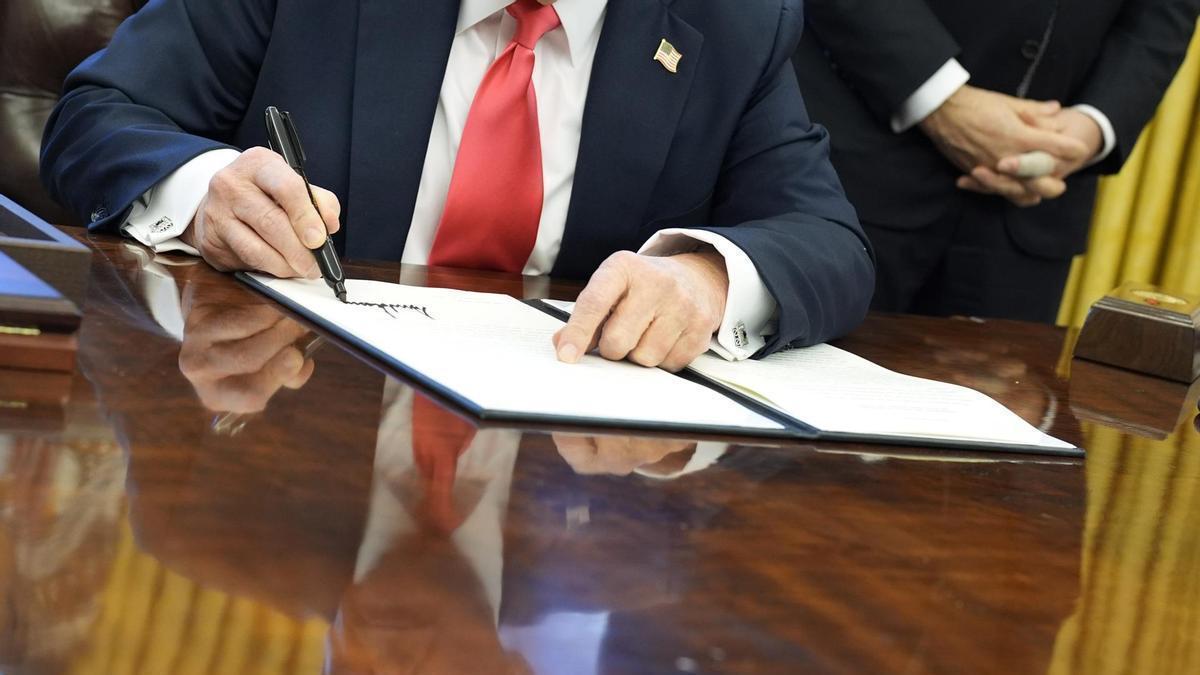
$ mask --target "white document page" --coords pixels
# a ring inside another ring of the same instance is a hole
[[[409,286],[365,280],[347,280],[348,300],[357,303],[380,303],[388,307],[340,303],[321,280],[282,280],[262,275],[251,275],[255,280],[363,342],[437,382],[485,410],[573,417],[605,423],[616,421],[709,426],[756,431],[779,431],[786,427],[756,413],[718,393],[667,372],[588,355],[575,365],[558,362],[550,339],[563,323],[513,298],[502,295]]]
[[[1048,447],[1069,449],[1075,446],[1048,436],[987,395],[967,387],[900,374],[838,348],[825,344],[779,352],[760,360],[728,362],[711,353],[700,356],[688,368],[720,382],[824,432],[899,437],[912,437]]]

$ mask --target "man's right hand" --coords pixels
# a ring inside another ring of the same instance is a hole
[[[979,175],[997,167],[1001,159],[1036,150],[1047,152],[1063,165],[1084,162],[1089,158],[1089,148],[1081,141],[1068,135],[1029,124],[1027,118],[1053,116],[1061,110],[1061,105],[1053,101],[1032,101],[965,85],[955,93],[937,110],[920,123],[921,129],[928,135],[944,156],[969,177],[992,180],[991,173]],[[1066,192],[1065,182],[1056,174],[1019,181],[1015,179],[1005,180],[1002,185],[987,184],[997,193],[1022,206],[1035,205],[1043,199],[1055,198]]]
[[[182,240],[196,248],[206,261],[221,271],[246,270],[266,272],[280,278],[320,276],[312,250],[321,246],[329,235],[339,230],[340,203],[332,192],[313,185],[313,194],[320,208],[320,215],[314,210],[302,179],[276,152],[257,146],[247,150],[213,177],[189,228],[181,236]]]

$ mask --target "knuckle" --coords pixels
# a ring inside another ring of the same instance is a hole
[[[340,219],[341,213],[341,207],[335,198],[322,204],[321,209],[321,215],[325,218],[331,218],[335,223]]]
[[[270,207],[265,207],[255,219],[254,223],[257,229],[264,232],[283,233],[292,229],[291,222],[284,213],[276,208]]]
[[[708,350],[708,345],[713,339],[713,333],[690,333],[681,339],[678,346],[679,357],[688,360],[688,364],[692,360]]]
[[[660,367],[671,372],[677,372],[683,369],[691,360],[686,360],[682,357],[678,357],[672,356],[661,363],[659,367]]]
[[[599,343],[599,348],[601,353],[605,358],[614,359],[620,359],[626,356],[634,346],[632,338],[628,331],[621,329],[606,329],[601,336]]]
[[[319,202],[323,207],[335,214],[340,214],[341,208],[340,201],[334,192],[326,189],[314,186],[313,188],[316,193]]]
[[[205,198],[199,212],[199,217],[208,225],[216,224],[219,220],[219,210],[213,199]]]
[[[238,178],[236,171],[229,167],[227,167],[215,173],[210,180],[208,188],[210,193],[222,197],[228,196],[235,191]]]
[[[689,294],[684,293],[674,302],[680,314],[680,318],[685,325],[691,327],[707,327],[716,320],[714,308],[700,302]]]
[[[261,164],[272,160],[278,157],[277,153],[263,146],[255,146],[244,151],[241,156],[248,164]]]
[[[206,261],[216,270],[222,272],[228,272],[234,269],[235,265],[226,260],[223,257],[216,256],[212,257],[205,257]]]
[[[307,200],[304,180],[293,170],[285,165],[286,171],[280,170],[280,183],[282,188],[298,198],[302,193]]]
[[[285,261],[290,268],[289,274],[299,276],[303,276],[307,274],[309,270],[313,268],[315,264],[315,259],[310,253],[306,253],[302,251],[297,251],[288,255]]]
[[[636,264],[638,257],[633,251],[623,250],[614,253],[609,256],[602,265],[602,267],[619,269],[623,268],[627,268],[632,265]]]
[[[572,316],[567,324],[559,331],[558,344],[568,343],[579,345],[585,345],[590,339],[590,334],[586,326],[586,318],[577,313]]]
[[[662,289],[665,294],[671,297],[678,302],[685,302],[691,305],[691,296],[685,284],[680,276],[664,269],[656,269],[653,276],[653,280],[656,286]]]
[[[205,368],[205,357],[203,351],[184,349],[180,353],[178,359],[178,363],[181,373],[190,381],[195,381],[201,376]]]
[[[663,351],[656,347],[644,347],[640,346],[629,354],[629,360],[639,365],[646,367],[654,367],[663,362],[664,356]]]
[[[266,271],[265,269],[267,262],[266,256],[256,247],[247,246],[236,252],[241,264],[252,269]]]

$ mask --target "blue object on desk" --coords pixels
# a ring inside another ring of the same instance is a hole
[[[34,298],[56,299],[62,297],[57,291],[4,253],[0,251],[0,296],[20,296]]]

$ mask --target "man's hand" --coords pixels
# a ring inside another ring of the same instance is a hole
[[[262,271],[283,278],[320,276],[312,251],[324,243],[328,235],[339,230],[340,203],[332,192],[313,186],[313,193],[320,208],[320,215],[314,210],[302,179],[276,152],[260,147],[246,150],[233,162],[214,176],[190,226],[180,238],[198,249],[203,257],[217,269]]]
[[[1021,116],[1028,124],[1078,140],[1087,148],[1087,153],[1080,158],[1069,161],[1058,160],[1052,174],[1062,180],[1079,171],[1101,152],[1104,146],[1103,133],[1098,123],[1091,117],[1073,108],[1066,108],[1051,116]],[[1010,156],[1001,159],[996,165],[997,173],[1016,178],[1019,172],[1021,161],[1019,156]],[[986,188],[984,184],[971,186]]]
[[[603,357],[613,360],[628,359],[640,365],[678,371],[706,350],[723,317],[729,281],[723,256],[715,252],[688,253],[667,257],[650,257],[624,251],[611,255],[593,275],[578,299],[571,320],[553,337],[559,360],[573,364],[597,345]]]
[[[947,159],[967,175],[959,179],[958,186],[963,189],[974,189],[1000,195],[1021,206],[1032,206],[1046,199],[1061,196],[1066,190],[1065,182],[1057,174],[1021,180],[993,171],[1003,159],[1038,150],[1049,153],[1063,166],[1086,162],[1093,155],[1085,143],[1056,129],[1054,125],[1039,123],[1040,118],[1049,118],[1062,112],[1060,103],[1025,100],[965,85],[953,95],[936,111],[923,120],[920,126]]]

